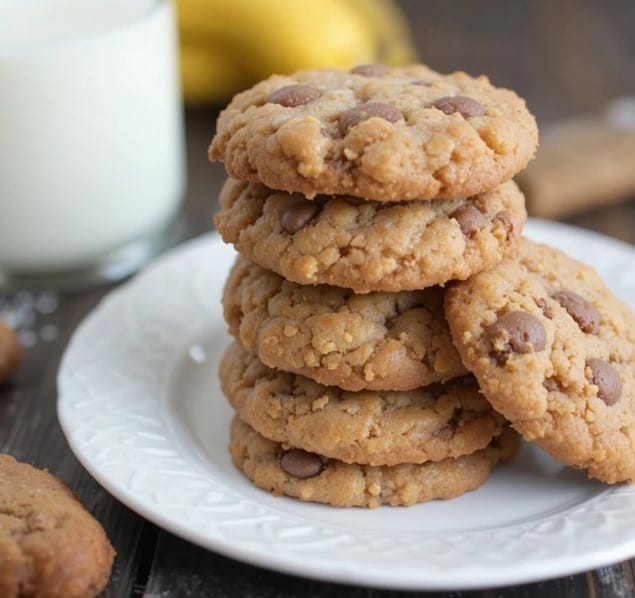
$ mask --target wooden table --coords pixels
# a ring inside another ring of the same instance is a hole
[[[102,288],[58,295],[59,305],[53,313],[40,315],[31,325],[44,336],[28,351],[26,359],[13,381],[0,387],[0,451],[54,472],[68,482],[104,526],[119,554],[105,596],[190,596],[315,597],[408,596],[412,594],[347,587],[286,576],[236,562],[197,547],[157,528],[116,501],[85,472],[70,451],[55,416],[56,389],[55,380],[60,358],[74,328],[110,289]],[[514,88],[527,98],[541,125],[560,118],[596,111],[618,94],[635,94],[635,34],[635,1],[575,1],[511,2],[507,0],[452,1],[438,0],[421,4],[413,0],[403,3],[410,17],[423,60],[442,71],[461,69],[474,73],[487,72],[496,83]],[[216,110],[194,109],[186,112],[189,186],[184,211],[187,238],[211,230],[211,214],[224,174],[221,166],[208,164],[205,150],[212,134]],[[496,590],[432,595],[437,596],[529,597],[560,596],[626,597],[635,595],[633,561],[582,574],[546,582]],[[635,201],[569,219],[573,223],[635,243]],[[0,300],[20,301],[20,296],[4,294]]]

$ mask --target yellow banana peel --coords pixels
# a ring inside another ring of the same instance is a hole
[[[325,67],[349,68],[356,64],[378,61],[393,65],[411,62],[414,56],[407,23],[391,0],[176,0],[181,40],[181,68],[184,96],[187,103],[225,102],[237,91],[274,73],[288,74],[297,70]]]

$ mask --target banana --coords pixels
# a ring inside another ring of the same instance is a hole
[[[330,66],[346,68],[358,63],[371,61],[375,54],[375,40],[367,25],[354,9],[344,0],[180,0],[177,4],[183,39],[188,40],[213,38],[234,48],[252,79],[262,79],[273,73],[288,73],[305,68],[309,69]]]
[[[326,67],[349,68],[357,63],[382,62],[391,65],[413,62],[415,56],[407,23],[391,0],[177,0],[181,42],[181,68],[185,100],[189,103],[222,102],[241,89],[274,73],[288,74],[297,70]]]
[[[375,37],[377,48],[377,61],[390,66],[396,66],[405,65],[417,62],[418,56],[414,45],[410,28],[407,19],[397,5],[391,0],[348,0],[348,2],[366,22]]]
[[[181,43],[180,60],[181,76],[184,99],[188,105],[202,104],[207,102],[222,103],[239,90],[248,86],[252,82],[234,61],[233,52],[227,48],[209,42],[204,45],[189,43]]]

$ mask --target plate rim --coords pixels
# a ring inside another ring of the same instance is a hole
[[[84,318],[73,333],[61,360],[58,372],[57,415],[64,434],[75,456],[97,482],[116,498],[137,513],[165,530],[204,548],[247,563],[291,575],[299,575],[318,580],[379,588],[413,590],[464,590],[516,585],[589,570],[608,565],[635,555],[635,539],[602,548],[580,562],[579,557],[560,557],[546,573],[542,567],[524,565],[520,571],[509,568],[498,571],[496,576],[479,574],[480,566],[464,567],[461,574],[451,579],[430,577],[426,579],[404,575],[408,568],[400,569],[388,576],[377,567],[362,572],[344,562],[337,568],[326,568],[318,561],[306,563],[308,556],[298,555],[290,559],[288,553],[274,554],[268,551],[225,541],[221,538],[212,537],[163,512],[156,506],[146,504],[100,468],[83,449],[73,430],[75,422],[66,406],[66,370],[79,341],[94,322],[113,304],[132,292],[145,278],[161,275],[167,264],[181,260],[186,256],[214,245],[219,246],[223,244],[217,233],[212,232],[186,242],[163,255],[129,281],[109,292]],[[595,232],[555,222],[530,219],[528,230],[547,230],[547,234],[564,232],[613,246],[620,251],[627,251],[635,256],[635,248],[629,244]],[[608,488],[599,496],[618,495],[635,495],[633,487],[618,486]]]

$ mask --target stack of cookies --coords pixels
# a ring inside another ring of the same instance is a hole
[[[209,157],[223,161],[230,175],[221,193],[216,228],[240,253],[224,289],[224,314],[235,341],[226,351],[219,370],[223,391],[237,414],[232,424],[230,450],[234,463],[258,486],[272,492],[339,506],[407,505],[432,499],[453,497],[480,486],[496,463],[513,455],[519,439],[505,420],[555,454],[563,433],[557,419],[563,416],[567,433],[583,433],[572,416],[586,417],[608,403],[601,394],[616,395],[620,379],[633,383],[633,337],[610,349],[612,340],[635,329],[616,317],[618,300],[608,300],[601,283],[560,254],[520,238],[526,215],[523,196],[511,179],[532,157],[537,145],[537,125],[521,99],[509,90],[495,88],[485,77],[473,78],[461,72],[443,76],[421,65],[395,69],[365,64],[349,71],[309,71],[273,77],[236,96],[220,117]],[[572,356],[580,342],[569,320],[577,323],[581,335],[595,334],[593,352]],[[562,406],[572,389],[602,404],[589,408],[576,399]],[[572,449],[572,465],[592,467]],[[630,368],[627,373],[609,368],[616,359]],[[595,448],[597,425],[584,441]],[[603,304],[594,313],[588,298]]]

